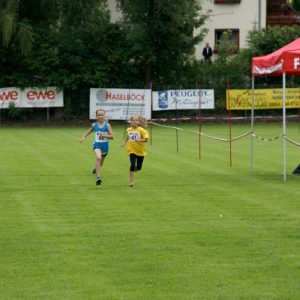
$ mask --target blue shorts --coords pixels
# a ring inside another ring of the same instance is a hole
[[[107,143],[95,143],[93,146],[93,150],[98,148],[99,149],[101,150],[102,156],[106,156],[108,153],[109,147]]]

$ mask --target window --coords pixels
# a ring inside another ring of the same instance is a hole
[[[237,52],[237,51],[239,48],[239,29],[216,29],[215,32],[215,52],[217,52],[223,45],[224,47],[227,41],[227,47],[230,47],[232,52]]]
[[[242,1],[240,0],[214,0],[214,3],[217,4],[234,4],[239,3]]]

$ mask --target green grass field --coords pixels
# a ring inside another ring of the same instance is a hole
[[[86,131],[87,127],[36,127],[0,127],[0,214],[1,218],[0,241],[0,291],[1,299],[124,299],[129,300],[152,299],[300,299],[300,175],[290,174],[300,162],[300,148],[287,142],[287,182],[283,181],[283,162],[282,139],[266,142],[254,139],[254,173],[250,174],[250,136],[232,143],[232,167],[229,160],[229,144],[201,136],[201,160],[198,156],[198,135],[179,130],[179,152],[176,148],[176,131],[172,129],[153,126],[153,145],[147,144],[148,153],[141,173],[137,174],[134,189],[128,186],[129,159],[120,147],[124,126],[113,126],[115,137],[103,169],[103,184],[99,187],[90,171],[94,163],[94,157],[91,149],[92,137],[87,138],[84,144],[79,143],[80,136]],[[256,125],[256,134],[269,138],[282,134],[282,124]],[[224,138],[228,136],[228,128],[224,125],[204,125],[201,129],[207,134]],[[292,139],[300,143],[300,129],[298,125],[288,124],[286,134]],[[248,125],[233,125],[232,135],[237,136],[250,130]],[[182,125],[184,129],[197,130],[196,125]]]

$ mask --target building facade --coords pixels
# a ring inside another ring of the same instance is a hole
[[[249,31],[255,29],[260,30],[267,26],[282,25],[289,25],[300,24],[300,14],[293,10],[291,4],[293,0],[195,0],[201,2],[202,9],[203,13],[209,13],[210,17],[203,26],[208,29],[208,33],[202,42],[197,45],[195,51],[195,56],[198,60],[202,58],[202,51],[206,43],[208,42],[216,55],[218,49],[224,42],[223,32],[230,31],[230,35],[229,40],[236,49],[247,48],[247,35]],[[111,12],[111,21],[114,22],[120,19],[122,15],[116,4],[116,0],[108,0],[108,5]]]
[[[196,47],[196,58],[201,58],[203,48],[206,42],[208,42],[216,53],[219,45],[220,47],[223,43],[223,33],[230,30],[231,34],[229,38],[231,43],[238,49],[247,47],[246,38],[249,31],[255,29],[261,29],[266,27],[267,11],[267,0],[202,0],[201,2],[203,11],[210,11],[210,17],[206,22],[204,26],[209,30],[208,33],[203,42]]]

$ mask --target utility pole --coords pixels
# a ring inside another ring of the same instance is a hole
[[[258,0],[258,29],[260,32],[261,28],[261,0]]]

